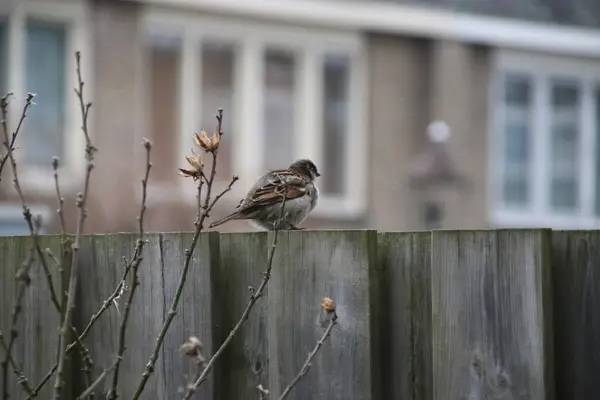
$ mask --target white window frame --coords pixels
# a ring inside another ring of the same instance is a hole
[[[92,23],[88,1],[51,1],[33,0],[31,1],[18,1],[0,8],[0,13],[8,18],[8,65],[7,90],[14,93],[10,107],[10,129],[14,129],[22,111],[26,95],[25,87],[26,83],[25,66],[26,48],[25,43],[26,37],[25,24],[28,17],[51,22],[65,23],[67,27],[67,56],[65,81],[66,113],[63,155],[60,160],[59,175],[61,190],[67,193],[75,191],[83,179],[85,168],[85,139],[81,129],[81,116],[79,103],[74,90],[77,85],[75,51],[80,50],[82,55],[81,62],[82,73],[85,83],[84,94],[86,101],[92,101],[94,93],[94,83],[93,58],[90,32]],[[30,192],[48,194],[55,190],[53,177],[52,160],[48,160],[48,168],[44,167],[28,165],[24,154],[18,150],[14,153],[17,159],[20,184]],[[88,125],[93,127],[93,108],[88,119]],[[34,98],[34,103],[43,100]]]
[[[526,53],[510,50],[498,49],[493,56],[492,81],[492,89],[490,95],[490,136],[488,153],[489,157],[490,185],[488,189],[490,196],[490,211],[492,225],[499,227],[547,227],[557,229],[593,229],[600,228],[600,217],[595,215],[595,179],[596,157],[595,153],[596,139],[595,127],[600,121],[596,121],[594,106],[594,91],[600,87],[600,59],[576,59],[555,55]],[[574,212],[560,212],[550,209],[549,186],[550,150],[550,118],[548,81],[550,76],[563,76],[571,78],[581,84],[580,141],[579,209]],[[502,96],[505,72],[521,73],[528,76],[533,81],[531,126],[532,128],[530,186],[530,202],[526,207],[519,209],[507,207],[502,202],[502,173],[504,140]]]
[[[235,116],[225,110],[225,118],[231,118],[237,140],[232,146],[234,157],[233,171],[241,178],[228,197],[235,205],[262,172],[264,155],[262,120],[263,50],[268,47],[283,48],[296,51],[299,64],[297,73],[299,114],[296,119],[294,146],[294,158],[306,157],[312,159],[318,167],[323,168],[321,112],[323,79],[321,57],[327,51],[339,51],[350,56],[349,99],[347,145],[345,172],[347,193],[337,197],[325,195],[322,190],[319,204],[312,214],[337,218],[357,218],[365,211],[367,199],[366,193],[367,165],[366,132],[367,100],[365,44],[359,31],[334,31],[317,27],[297,27],[284,23],[258,22],[218,16],[210,16],[149,6],[146,12],[142,29],[145,36],[150,32],[162,32],[179,34],[182,40],[181,84],[181,131],[179,135],[179,159],[183,168],[185,155],[189,154],[192,146],[192,133],[198,130],[197,111],[200,107],[201,95],[198,91],[200,64],[199,44],[203,37],[225,41],[236,45],[240,51],[236,53],[235,84],[240,94],[236,100]],[[177,200],[185,199],[195,204],[195,190],[188,180],[179,179],[174,188],[167,185],[149,185],[149,201],[155,194],[165,201],[173,201],[173,195],[177,196]]]

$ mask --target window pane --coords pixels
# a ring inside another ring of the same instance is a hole
[[[232,129],[232,120],[234,116],[234,85],[235,63],[235,50],[232,45],[204,42],[201,48],[202,71],[201,84],[202,95],[201,104],[202,109],[200,127],[206,129],[211,136],[217,122],[215,117],[218,108],[223,108],[224,116],[222,130],[224,134],[223,139],[219,147],[218,160],[218,176],[226,180],[234,174],[233,165],[232,143],[234,142],[234,133]],[[207,157],[205,161],[205,167],[208,172],[212,166],[212,157]]]
[[[179,104],[180,92],[179,88],[181,53],[181,44],[179,37],[154,35],[150,38],[150,42],[147,48],[148,72],[148,83],[147,87],[149,110],[149,128],[154,147],[160,154],[154,157],[152,175],[154,180],[161,181],[170,181],[177,166],[183,166],[177,158],[180,129],[179,120]],[[192,132],[189,132],[189,146],[192,147]]]
[[[323,157],[324,163],[323,167],[322,188],[324,193],[337,195],[345,193],[345,166],[347,153],[345,150],[348,145],[348,115],[350,60],[348,56],[342,55],[327,55],[324,60],[323,113],[323,144],[324,148]]]
[[[26,91],[36,93],[35,104],[28,114],[23,133],[19,138],[28,163],[50,168],[52,156],[63,157],[66,111],[66,29],[65,25],[32,20],[28,20],[26,26]]]
[[[0,18],[0,93],[2,96],[6,94],[7,90],[7,67],[8,57],[7,34],[7,23],[6,19]]]
[[[578,164],[579,156],[579,106],[579,88],[575,83],[562,81],[554,80],[551,87],[551,104],[550,123],[551,131],[550,178],[550,204],[552,208],[562,210],[574,210],[578,207],[579,199],[578,193],[579,183],[578,179],[579,171]]]
[[[503,153],[504,163],[502,192],[504,204],[511,206],[525,206],[529,201],[529,180],[531,136],[531,130],[530,117],[532,101],[532,92],[533,86],[528,77],[509,73],[505,78],[504,87],[504,108],[505,112],[503,124],[504,128],[504,146]]]
[[[291,52],[270,49],[265,54],[264,96],[264,117],[265,155],[264,160],[266,169],[282,168],[287,167],[292,161],[294,155],[293,148],[293,143],[295,128],[296,103],[295,98],[295,72],[296,64],[294,56]]]
[[[595,171],[595,209],[596,215],[600,216],[600,87],[597,87],[594,94],[595,102],[595,129],[596,141],[595,160],[596,164]]]

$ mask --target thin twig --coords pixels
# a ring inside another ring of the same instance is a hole
[[[6,350],[5,360],[2,363],[2,389],[3,399],[8,399],[8,369],[9,359],[12,358],[12,350],[18,335],[18,331],[16,327],[19,315],[22,310],[21,304],[26,289],[30,282],[30,277],[29,272],[34,261],[34,252],[37,253],[44,268],[48,280],[51,298],[55,306],[60,314],[60,306],[57,299],[51,275],[39,244],[38,233],[40,222],[38,218],[34,219],[29,208],[26,204],[25,197],[21,188],[18,176],[16,160],[13,151],[14,140],[18,135],[23,122],[26,118],[28,109],[33,103],[34,94],[28,94],[26,100],[18,125],[12,135],[12,140],[9,139],[8,119],[8,100],[12,93],[9,93],[0,99],[0,106],[2,117],[3,144],[7,152],[6,157],[10,162],[13,174],[13,184],[21,202],[24,218],[29,228],[32,244],[29,256],[17,273],[15,278],[17,283],[17,290],[13,307],[9,340]]]
[[[330,336],[333,328],[337,323],[337,315],[334,309],[332,313],[329,324],[323,335],[317,343],[313,350],[309,354],[305,362],[300,371],[292,381],[285,389],[279,398],[279,400],[285,399],[295,386],[302,378],[308,371],[312,365],[311,362],[318,352],[321,347]]]
[[[88,117],[91,103],[84,103],[83,89],[84,85],[81,73],[81,55],[78,50],[75,55],[78,83],[78,87],[75,91],[79,100],[80,109],[82,120],[82,131],[85,137],[86,145],[85,151],[86,165],[86,171],[84,183],[83,193],[78,193],[76,204],[79,211],[79,216],[75,238],[73,246],[72,258],[66,307],[64,309],[64,315],[62,327],[60,333],[61,337],[57,373],[55,381],[53,399],[58,400],[61,398],[63,383],[63,374],[67,354],[66,351],[66,345],[71,323],[72,313],[75,306],[75,298],[77,286],[79,263],[79,254],[81,237],[87,215],[86,204],[88,196],[90,179],[91,172],[93,168],[93,159],[96,149],[91,142],[88,129]]]
[[[0,330],[0,344],[5,352],[7,358],[6,362],[10,364],[16,377],[18,382],[22,387],[25,392],[31,395],[34,392],[23,372],[23,370],[17,363],[14,359],[4,339],[3,333]]]
[[[55,187],[55,191],[57,196],[57,202],[58,204],[57,213],[59,216],[61,231],[61,237],[64,242],[65,239],[66,231],[66,227],[63,208],[64,204],[64,199],[61,195],[58,174],[59,161],[58,157],[53,157],[52,163]]]
[[[13,172],[13,184],[21,203],[23,211],[23,215],[26,222],[37,254],[47,279],[51,300],[58,312],[61,313],[61,307],[57,297],[51,273],[39,243],[39,237],[35,226],[35,222],[30,210],[26,203],[25,197],[21,188],[17,171],[17,166],[12,147],[9,142],[8,125],[7,117],[8,115],[8,100],[12,93],[10,93],[0,99],[0,106],[2,114],[2,128],[4,135],[3,145],[7,150],[7,157],[11,164]],[[13,138],[16,138],[27,115],[27,112],[33,103],[34,95],[29,93],[26,98],[26,102],[23,108],[19,122],[15,130],[12,135]]]
[[[5,141],[4,143],[7,148],[7,152],[4,154],[0,160],[0,183],[2,179],[2,172],[6,163],[9,159],[11,153],[15,150],[14,146],[18,135],[20,131],[20,128],[25,117],[22,113],[21,119],[16,130],[12,134],[9,143],[8,137],[5,137]],[[7,93],[2,99],[5,101],[5,105],[2,107],[8,107],[8,98],[14,94],[11,92]],[[3,115],[3,119],[6,120],[6,115]]]
[[[144,139],[143,144],[146,150],[146,164],[145,175],[142,181],[142,199],[140,211],[138,219],[139,227],[139,235],[133,255],[131,258],[132,266],[131,286],[120,326],[118,350],[114,363],[114,370],[112,384],[107,396],[108,400],[114,400],[118,397],[117,393],[119,378],[120,364],[126,349],[125,345],[127,324],[136,290],[140,284],[139,279],[139,267],[142,260],[141,256],[145,242],[144,237],[144,217],[146,209],[147,187],[151,166],[152,166],[150,157],[151,149],[151,144],[148,140]]]
[[[269,252],[266,270],[260,285],[257,290],[252,290],[251,294],[245,309],[242,314],[239,320],[230,332],[228,336],[218,349],[212,356],[207,363],[203,371],[192,385],[190,385],[183,399],[185,400],[190,399],[194,392],[198,390],[199,386],[207,379],[208,374],[216,361],[241,328],[248,318],[251,311],[255,304],[262,295],[265,288],[270,279],[274,256],[277,245],[279,231],[281,226],[281,222],[285,216],[284,212],[287,196],[287,190],[282,196],[282,199],[279,217],[275,224],[276,229],[274,231],[273,238]]]
[[[191,262],[193,253],[196,246],[205,221],[209,214],[214,204],[210,202],[211,198],[211,193],[216,173],[216,169],[218,156],[217,146],[210,151],[212,158],[212,164],[210,176],[207,180],[202,173],[202,177],[199,181],[197,194],[199,206],[201,203],[203,182],[206,180],[207,184],[207,192],[202,206],[198,208],[198,213],[195,223],[196,229],[189,249],[185,249],[185,260],[176,291],[166,318],[156,340],[155,344],[148,362],[145,368],[137,388],[131,399],[136,400],[141,396],[148,380],[154,371],[156,362],[167,332],[177,312],[178,305],[182,294]],[[218,109],[217,120],[216,135],[220,135],[222,124],[223,109]],[[229,187],[238,179],[235,175]]]
[[[107,376],[115,367],[116,369],[116,359],[109,367],[103,370],[103,371],[93,383],[92,383],[78,396],[76,400],[82,400],[89,396],[93,396],[93,391]]]
[[[127,263],[123,273],[116,288],[113,292],[102,305],[98,311],[90,317],[90,320],[78,338],[79,341],[83,341],[88,335],[95,324],[103,314],[111,305],[115,304],[116,300],[122,294],[127,276],[132,267],[132,263]],[[34,396],[28,397],[28,400],[36,397],[37,395],[57,370],[57,364],[55,364],[33,390]],[[78,343],[77,340],[67,346],[66,352],[68,355]]]

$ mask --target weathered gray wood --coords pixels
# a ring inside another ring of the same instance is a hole
[[[378,289],[370,286],[370,268],[377,268],[377,237],[375,231],[282,231],[273,269],[272,280],[269,284],[269,388],[277,397],[299,371],[308,354],[322,335],[327,322],[323,317],[319,304],[324,297],[330,297],[336,302],[339,321],[330,338],[323,346],[313,362],[313,367],[303,378],[288,398],[293,399],[333,400],[374,399],[372,377],[382,374],[378,365],[372,364],[371,355],[370,317],[371,313],[370,292]]]
[[[213,349],[218,348],[240,318],[249,298],[249,287],[258,287],[267,265],[267,234],[262,232],[238,234],[220,234],[220,242],[221,260],[218,273],[213,282],[213,318],[214,324]],[[258,397],[257,384],[268,384],[269,362],[267,342],[267,300],[269,293],[268,286],[263,298],[257,302],[244,326],[219,360],[213,372],[215,381],[214,399],[225,400],[254,399]]]
[[[37,255],[35,261],[31,267],[30,272],[31,283],[26,290],[22,305],[22,310],[17,325],[19,336],[13,350],[13,356],[23,369],[25,375],[33,386],[42,378],[55,361],[60,319],[55,307],[50,300],[50,296],[46,277]],[[20,237],[1,237],[0,244],[0,328],[5,334],[5,340],[9,339],[11,314],[16,287],[15,282],[15,274],[27,258],[31,247],[31,239],[28,235]],[[49,248],[57,258],[61,256],[60,241],[57,236],[41,236],[39,245],[43,249]],[[12,383],[9,391],[13,398],[24,398],[24,393],[11,370],[9,377]],[[46,257],[53,277],[57,296],[61,289],[60,275],[53,261]],[[40,398],[51,398],[51,384],[40,393]],[[4,351],[0,349],[0,359],[4,359]]]
[[[552,259],[553,269],[554,313],[556,376],[556,399],[593,399],[600,398],[600,382],[597,375],[600,370],[600,319],[599,315],[600,295],[600,231],[563,231],[553,233]]]
[[[204,347],[203,354],[207,360],[214,351],[212,334],[213,330],[212,310],[214,298],[212,281],[218,272],[220,263],[219,234],[216,232],[202,233],[195,251],[180,302],[179,312],[165,338],[163,354],[158,364],[160,373],[164,375],[165,385],[165,392],[160,394],[157,398],[174,399],[181,397],[178,388],[184,389],[186,385],[192,381],[198,372],[198,366],[179,352],[179,348],[191,335],[200,339]],[[162,261],[165,300],[164,317],[166,317],[178,285],[185,259],[185,250],[190,247],[194,234],[190,233],[182,234],[163,234],[161,257]],[[209,400],[213,399],[213,388],[214,380],[211,373],[208,379],[196,393],[193,399],[200,399]]]
[[[127,349],[121,368],[119,394],[127,399],[135,390],[171,304],[184,263],[185,249],[190,247],[193,234],[147,234],[148,242],[145,246],[139,275],[141,284],[137,290],[129,320],[126,343]],[[177,398],[195,371],[189,361],[179,353],[179,347],[191,334],[200,337],[207,351],[211,350],[211,337],[210,268],[218,263],[218,236],[214,233],[201,235],[195,251],[177,315],[168,332],[154,373],[148,383],[142,399]],[[115,235],[97,235],[88,239],[88,246],[84,247],[85,263],[82,269],[82,287],[79,312],[81,327],[85,326],[90,317],[113,292],[124,268],[123,256],[130,257],[137,239],[136,235],[119,234]],[[86,340],[95,358],[96,376],[113,361],[117,350],[119,326],[121,318],[115,307],[111,307],[101,318]],[[206,382],[206,387],[199,393],[198,398],[208,398],[213,382]],[[128,290],[118,302],[121,317],[124,312]],[[109,390],[112,377],[108,377],[102,385],[102,393]]]
[[[431,400],[431,306],[430,267],[431,253],[429,232],[405,233],[397,232],[379,233],[379,262],[385,278],[381,283],[380,290],[384,295],[381,325],[380,348],[382,352],[382,366],[384,398],[395,399]]]
[[[431,270],[432,291],[433,373],[433,393],[435,399],[477,399],[492,398],[553,400],[554,396],[551,320],[550,275],[550,232],[542,230],[520,231],[467,231],[433,232]]]
[[[146,235],[147,242],[142,254],[144,258],[140,266],[139,275],[140,282],[131,310],[126,338],[126,353],[121,365],[120,383],[118,392],[120,396],[131,397],[149,356],[157,332],[160,328],[163,319],[164,287],[162,277],[160,234]],[[131,258],[137,237],[133,234],[110,234],[85,237],[82,254],[80,272],[80,298],[77,310],[79,330],[83,329],[91,317],[116,288],[125,267],[124,257]],[[94,376],[97,376],[114,361],[117,350],[120,321],[125,309],[131,281],[127,278],[127,289],[118,300],[118,308],[113,305],[103,314],[85,340],[94,358]],[[157,372],[148,383],[144,399],[154,398],[155,393],[164,393],[164,375]],[[112,381],[112,374],[108,375],[96,392],[104,397],[110,388]]]

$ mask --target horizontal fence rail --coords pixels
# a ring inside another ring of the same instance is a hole
[[[264,295],[194,398],[210,400],[259,399],[259,383],[277,397],[294,377],[327,327],[318,303],[326,296],[336,301],[337,325],[312,362],[312,368],[286,399],[345,400],[407,399],[411,400],[498,399],[600,399],[600,247],[600,232],[538,230],[433,231],[429,232],[325,231],[280,231],[270,282]],[[197,367],[178,351],[189,336],[199,337],[208,356],[225,340],[244,310],[252,289],[258,287],[266,267],[272,232],[226,233],[209,232],[201,234],[178,311],[143,399],[179,399]],[[176,289],[192,233],[147,234],[140,272],[140,286],[131,310],[125,356],[121,364],[120,398],[130,398],[144,369]],[[123,257],[130,257],[138,234],[85,235],[82,240],[79,287],[74,315],[75,328],[80,332],[114,289],[124,269]],[[31,271],[31,283],[26,291],[14,354],[30,381],[39,382],[56,360],[58,316],[50,299],[41,265],[36,261]],[[31,237],[0,237],[0,329],[6,332],[10,326],[16,272],[29,254]],[[120,316],[127,296],[122,296],[100,319],[84,341],[94,360],[94,377],[111,364],[117,349]],[[81,360],[73,353],[66,378],[74,394],[82,392]],[[42,247],[60,255],[61,237],[50,235],[41,237]],[[15,377],[10,388],[11,398],[26,398]],[[102,394],[111,387],[108,379],[95,391]],[[47,386],[38,398],[50,398],[52,384]],[[57,280],[59,271],[51,270]]]

